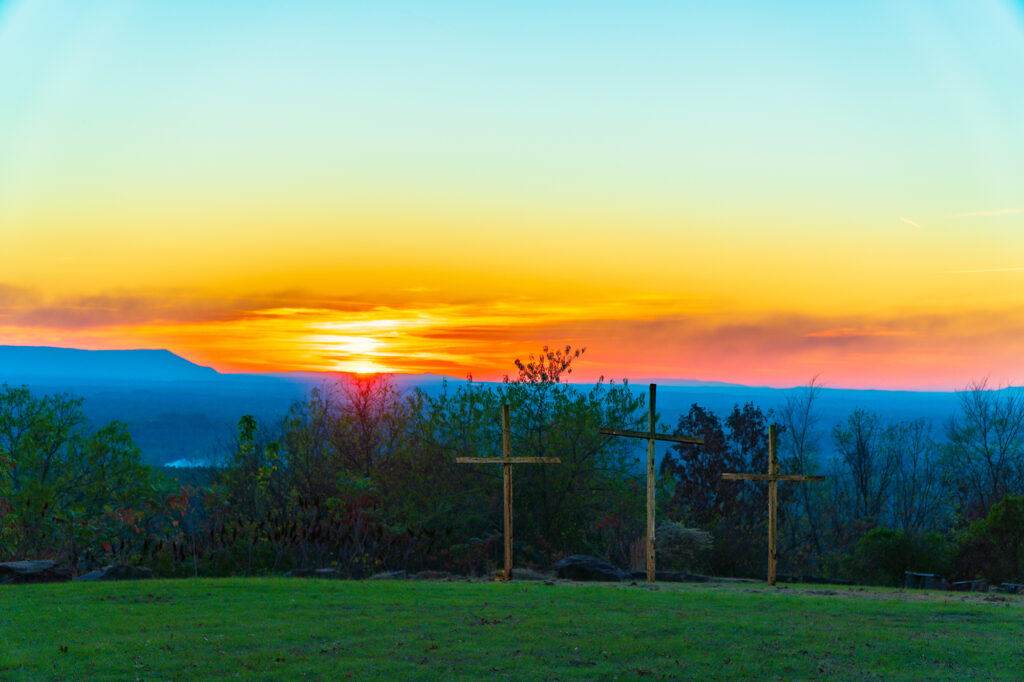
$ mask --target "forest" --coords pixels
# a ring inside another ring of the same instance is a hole
[[[501,404],[510,404],[513,455],[560,458],[560,463],[515,468],[515,563],[543,570],[568,554],[591,554],[627,569],[635,566],[644,529],[644,469],[631,442],[599,434],[599,428],[646,429],[646,400],[627,384],[601,380],[586,388],[566,382],[583,350],[564,347],[514,361],[515,371],[496,386],[470,382],[429,395],[422,391],[400,392],[386,375],[357,376],[315,390],[273,424],[240,414],[235,437],[218,466],[171,474],[145,464],[125,425],[116,421],[94,429],[83,416],[81,399],[62,394],[36,395],[27,387],[0,387],[0,561],[54,558],[77,574],[111,564],[148,566],[159,576],[279,575],[294,569],[331,568],[348,577],[365,578],[382,572],[431,570],[485,576],[501,564],[501,467],[459,465],[455,457],[501,456]],[[781,472],[826,475],[825,483],[779,484],[779,573],[867,584],[900,585],[907,570],[963,580],[1024,583],[1024,396],[1016,389],[993,390],[982,380],[959,392],[958,414],[947,422],[893,421],[865,409],[855,409],[839,424],[822,424],[814,403],[821,387],[813,380],[775,412],[747,402],[720,416],[694,403],[678,422],[658,429],[704,438],[704,445],[667,445],[660,463],[657,502],[659,567],[722,576],[763,578],[766,564],[767,485],[722,479],[722,472],[765,472],[769,424],[777,424]]]

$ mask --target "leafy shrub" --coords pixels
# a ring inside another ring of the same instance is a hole
[[[941,535],[933,533],[923,535],[909,534],[901,530],[878,527],[864,534],[856,543],[849,565],[850,577],[857,582],[895,586],[903,585],[906,571],[930,573],[937,575],[950,575],[952,549]]]
[[[1018,496],[1007,496],[993,506],[986,517],[972,523],[963,536],[958,547],[957,558],[958,572],[964,577],[981,577],[993,582],[1024,582],[1024,495]]]
[[[704,565],[707,554],[713,546],[713,540],[711,534],[701,529],[685,527],[681,522],[663,521],[656,527],[656,548],[658,565],[672,570],[693,571]]]

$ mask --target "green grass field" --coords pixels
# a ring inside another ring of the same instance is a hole
[[[265,679],[627,679],[644,677],[682,679],[1021,679],[1024,675],[1024,597],[797,586],[774,588],[751,584],[619,585],[374,581],[357,582],[272,578],[85,583],[0,587],[0,680],[98,679],[188,680],[218,678]]]

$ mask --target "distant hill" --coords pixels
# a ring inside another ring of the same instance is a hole
[[[265,421],[280,419],[295,401],[302,399],[313,384],[301,379],[240,374],[221,374],[211,368],[197,365],[167,350],[123,350],[97,351],[44,347],[0,346],[0,383],[29,386],[36,394],[67,393],[84,398],[84,411],[94,425],[99,426],[116,419],[127,423],[147,462],[158,465],[178,461],[201,461],[219,458],[233,437],[235,424],[243,414],[253,414]]]
[[[88,380],[97,382],[152,381],[199,381],[212,379],[218,374],[214,369],[194,364],[167,350],[100,350],[94,351],[52,347],[0,346],[0,378],[10,383],[26,380],[36,382],[45,380],[72,381]]]
[[[225,374],[194,364],[166,350],[90,351],[60,348],[0,346],[0,383],[29,386],[36,393],[66,392],[85,398],[84,411],[97,426],[115,419],[125,421],[148,462],[156,465],[217,460],[229,451],[239,417],[251,413],[267,424],[278,423],[295,402],[303,400],[314,387],[338,381],[338,374],[322,373]],[[954,392],[877,391],[824,388],[817,403],[819,415],[818,428],[825,457],[829,456],[831,428],[859,408],[876,412],[889,421],[924,418],[932,422],[939,438],[946,422],[958,409]],[[658,409],[662,423],[673,428],[693,402],[725,417],[734,406],[751,402],[765,410],[779,410],[800,388],[785,389],[674,379],[658,380]],[[466,380],[426,374],[393,376],[399,390],[420,389],[436,395],[446,380],[453,389]],[[647,394],[647,383],[629,383],[633,392]]]
[[[957,409],[956,394],[951,392],[932,392],[841,389],[821,388],[815,403],[819,426],[828,429],[847,418],[854,409],[862,409],[880,414],[886,421],[897,421],[924,418],[941,427]],[[712,386],[659,386],[657,398],[658,410],[664,423],[675,424],[681,414],[689,410],[691,404],[697,403],[723,417],[735,406],[751,402],[765,410],[779,411],[790,398],[802,394],[804,387],[785,388],[753,387],[738,385]],[[646,385],[635,388],[646,390]]]

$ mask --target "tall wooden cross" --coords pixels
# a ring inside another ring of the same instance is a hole
[[[690,444],[704,444],[704,438],[655,433],[656,395],[656,384],[651,383],[649,387],[648,431],[621,430],[606,428],[599,429],[600,434],[616,436],[646,439],[648,443],[647,452],[646,530],[646,569],[648,582],[656,582],[655,535],[655,441],[666,441]]]
[[[776,426],[772,424],[769,428],[768,474],[736,473],[723,473],[722,478],[726,480],[742,480],[767,481],[769,485],[768,504],[768,562],[767,585],[776,585],[778,493],[777,486],[779,481],[802,482],[821,482],[827,479],[823,476],[815,476],[799,474],[781,475],[779,464],[776,459],[775,452],[777,436]]]
[[[504,570],[500,580],[507,581],[512,580],[513,552],[512,538],[513,522],[513,504],[512,465],[517,464],[561,464],[560,458],[554,457],[511,457],[511,439],[509,409],[508,403],[503,403],[502,408],[502,444],[503,454],[502,458],[470,457],[457,457],[456,462],[462,464],[501,464],[503,469],[504,527]]]

